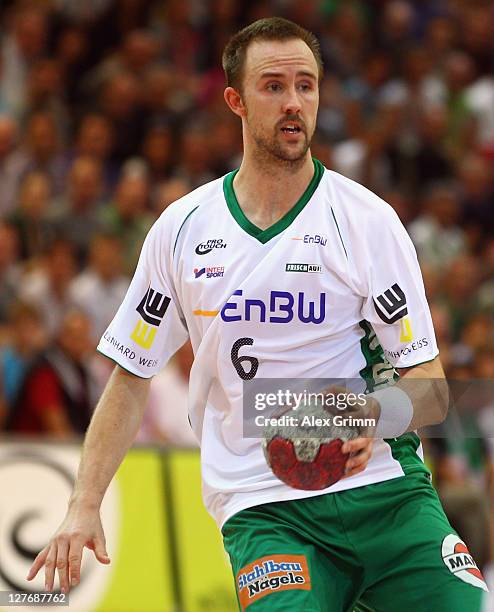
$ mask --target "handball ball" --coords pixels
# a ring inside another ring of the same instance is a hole
[[[345,464],[350,455],[342,453],[341,448],[344,442],[358,437],[360,432],[359,427],[333,424],[333,415],[321,405],[303,405],[297,409],[278,417],[276,425],[270,425],[264,428],[263,450],[267,462],[274,475],[290,487],[303,490],[319,490],[324,489],[338,482],[344,476]]]

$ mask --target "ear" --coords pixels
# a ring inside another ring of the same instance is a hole
[[[242,98],[240,94],[237,90],[232,87],[227,87],[224,92],[224,98],[226,103],[233,113],[240,117],[245,117],[246,111]]]

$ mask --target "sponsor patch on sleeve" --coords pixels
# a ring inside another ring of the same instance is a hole
[[[149,286],[145,294],[136,309],[142,318],[137,321],[136,325],[131,334],[130,337],[134,342],[146,350],[150,349],[154,341],[159,326],[170,304],[171,298],[153,289]]]
[[[311,584],[306,556],[302,555],[291,555],[277,554],[263,557],[256,560],[242,568],[237,574],[236,581],[240,604],[243,610],[256,601],[267,595],[280,591],[297,589],[302,590],[311,590]]]
[[[450,534],[443,539],[441,552],[443,560],[446,566],[453,575],[465,582],[481,589],[488,591],[485,581],[475,561],[471,555],[465,543],[455,534]]]

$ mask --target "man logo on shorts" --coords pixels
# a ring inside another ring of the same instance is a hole
[[[237,575],[237,586],[240,603],[243,610],[255,601],[265,596],[275,592],[294,589],[311,590],[311,584],[306,557],[302,555],[288,555],[279,554],[262,557],[258,559],[241,569]]]
[[[481,573],[476,563],[470,554],[466,545],[456,534],[450,534],[443,539],[442,546],[442,557],[445,564],[452,574],[463,581],[488,592],[487,586]]]

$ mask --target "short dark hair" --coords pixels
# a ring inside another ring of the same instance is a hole
[[[228,85],[240,91],[247,48],[255,40],[276,41],[283,41],[295,39],[300,39],[307,44],[314,56],[318,67],[319,82],[323,75],[323,64],[319,42],[315,35],[293,22],[279,17],[271,17],[257,20],[233,35],[225,47],[222,58],[222,63]]]

